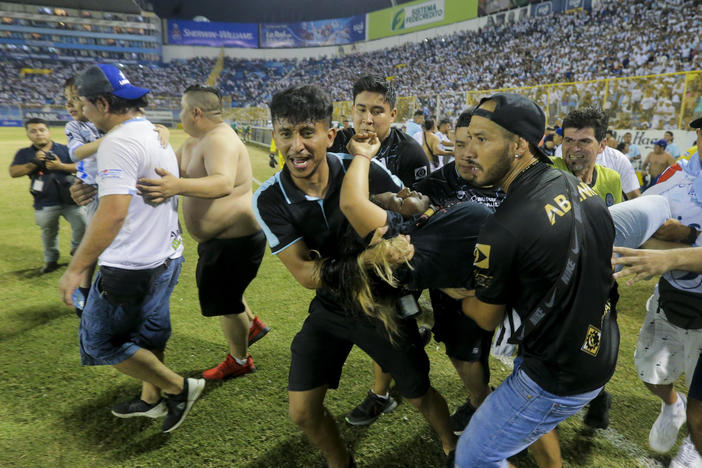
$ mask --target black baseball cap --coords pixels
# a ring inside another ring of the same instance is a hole
[[[702,115],[700,115],[689,123],[690,127],[697,129],[698,128],[702,128]]]
[[[121,98],[131,100],[137,99],[149,93],[149,89],[133,86],[120,69],[113,65],[107,64],[98,64],[89,67],[78,75],[76,82],[76,87],[80,96],[85,96],[90,97],[106,93],[110,93]]]
[[[546,120],[544,112],[534,101],[522,95],[510,93],[498,93],[482,99],[471,115],[483,117],[492,121],[512,133],[523,138],[534,147],[536,152],[535,157],[544,163],[552,164],[551,159],[538,147],[545,133],[545,126]],[[496,105],[495,110],[491,112],[481,108],[482,104],[489,100],[495,101]]]

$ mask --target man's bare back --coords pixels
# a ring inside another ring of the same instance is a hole
[[[200,178],[218,174],[233,180],[233,189],[230,194],[220,198],[201,198],[190,196],[183,196],[183,210],[186,226],[192,237],[200,243],[215,238],[221,239],[243,237],[254,233],[260,230],[252,210],[252,171],[247,149],[233,130],[225,123],[221,123],[200,138],[190,137],[178,151],[181,176],[185,178]]]

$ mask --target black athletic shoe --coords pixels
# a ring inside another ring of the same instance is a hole
[[[451,450],[447,456],[447,460],[446,467],[449,468],[454,468],[455,466],[455,450]]]
[[[604,390],[599,395],[590,402],[587,412],[584,418],[585,425],[597,429],[606,429],[609,425],[610,420],[609,415],[609,410],[611,406],[612,398],[610,394]]]
[[[423,325],[419,327],[419,334],[424,347],[425,347],[430,343],[432,336],[432,330],[428,327]]]
[[[471,418],[477,409],[471,405],[469,398],[465,403],[458,408],[450,417],[452,428],[455,435],[461,435],[464,430],[467,426]]]
[[[149,404],[138,397],[132,400],[116,404],[112,407],[111,411],[114,416],[121,418],[143,417],[154,418],[164,417],[168,412],[164,398],[153,404]]]
[[[381,398],[370,390],[367,396],[362,403],[352,410],[345,418],[346,422],[352,425],[369,425],[375,421],[381,414],[387,413],[393,411],[397,406],[397,401],[388,395],[388,398]]]
[[[170,432],[176,429],[181,425],[194,403],[200,395],[205,386],[205,379],[200,379],[186,378],[184,384],[184,388],[182,392],[176,395],[170,395],[166,394],[165,402],[168,409],[168,413],[163,423],[162,432]]]

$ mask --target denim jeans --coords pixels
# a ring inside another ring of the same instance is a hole
[[[86,220],[84,209],[76,205],[54,205],[35,210],[35,222],[42,230],[42,239],[45,263],[58,261],[59,257],[58,239],[59,221],[61,215],[68,221],[71,226],[72,232],[71,249],[72,253],[78,247],[86,229]]]
[[[178,281],[183,261],[181,257],[170,261],[169,267],[155,279],[149,292],[141,304],[131,305],[114,305],[101,295],[99,285],[101,277],[100,271],[94,280],[83,311],[79,328],[81,363],[85,365],[112,365],[120,363],[132,356],[140,348],[152,350],[164,350],[171,333],[169,301],[171,294]]]
[[[508,467],[506,459],[522,451],[561,422],[581,409],[600,393],[601,388],[585,393],[568,396],[558,396],[545,391],[529,377],[519,366],[517,358],[514,372],[483,402],[471,419],[469,424],[459,439],[456,452],[455,466],[468,468],[489,467]]]

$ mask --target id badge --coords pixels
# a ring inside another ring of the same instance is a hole
[[[32,191],[37,192],[41,192],[43,189],[44,182],[40,179],[35,179],[32,184],[31,189]]]

